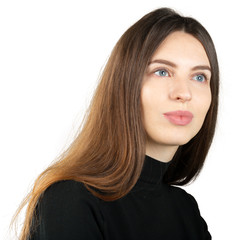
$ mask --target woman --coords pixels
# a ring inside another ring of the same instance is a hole
[[[22,205],[28,204],[25,220],[20,239],[71,239],[111,239],[127,240],[138,239],[199,239],[211,239],[205,222],[200,215],[195,199],[180,188],[172,185],[184,185],[196,178],[202,167],[213,138],[217,116],[219,80],[217,59],[214,45],[208,33],[201,24],[191,18],[183,17],[168,8],[160,8],[146,15],[126,31],[116,45],[104,70],[102,77],[92,101],[89,112],[83,127],[75,140],[61,158],[42,173],[37,179],[31,192]]]

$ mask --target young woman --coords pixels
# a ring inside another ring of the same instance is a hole
[[[209,34],[200,23],[191,18],[181,16],[169,8],[160,8],[146,15],[126,31],[116,45],[103,72],[101,80],[92,101],[88,115],[81,131],[76,139],[58,161],[44,171],[37,179],[32,190],[22,205],[28,204],[25,220],[20,239],[44,240],[55,239],[119,240],[156,239],[192,240],[211,239],[206,223],[200,215],[196,201],[193,197],[180,188],[172,185],[184,185],[196,178],[202,167],[214,135],[217,114],[219,79],[217,58],[215,48]]]

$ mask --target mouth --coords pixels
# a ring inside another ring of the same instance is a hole
[[[192,121],[193,115],[191,112],[187,111],[171,111],[173,112],[169,112],[163,113],[164,117],[169,120],[172,124],[177,125],[183,126],[187,125]]]

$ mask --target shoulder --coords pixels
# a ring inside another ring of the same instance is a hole
[[[170,186],[169,189],[171,193],[171,194],[176,201],[181,203],[182,204],[187,205],[193,207],[198,213],[199,211],[199,210],[197,202],[193,196],[183,189],[184,188],[174,186]]]
[[[93,207],[93,206],[97,207],[98,201],[98,199],[91,194],[86,188],[83,183],[71,180],[66,180],[64,181],[56,182],[46,189],[42,196],[41,197],[40,201],[41,207],[45,208],[46,209],[55,211],[55,210],[60,208],[73,210],[75,208],[79,209],[80,206],[84,207],[89,206]]]
[[[193,196],[185,191],[185,190],[179,187],[174,186],[170,186],[169,188],[173,199],[174,206],[177,207],[178,211],[182,213],[183,218],[187,219],[186,220],[186,224],[190,227],[188,228],[191,229],[195,228],[199,233],[201,237],[198,239],[211,239],[211,236],[208,230],[208,227],[204,219],[202,218],[197,202]]]
[[[35,232],[34,239],[79,239],[80,236],[84,236],[88,239],[100,239],[103,226],[103,218],[100,209],[98,199],[89,192],[85,187],[83,183],[69,180],[65,181],[62,181],[52,184],[43,194],[40,199],[37,207],[37,211],[39,218],[39,225]]]
[[[95,202],[97,201],[97,197],[96,199],[86,188],[83,183],[71,180],[63,180],[65,181],[60,181],[55,183],[48,187],[42,195],[41,197],[41,201],[51,201],[56,202],[58,203],[63,201],[67,201],[71,202],[79,200],[85,200],[85,201],[89,200]]]
[[[45,192],[46,192],[46,194],[53,192],[59,193],[70,192],[80,192],[85,191],[85,188],[83,183],[77,181],[71,180],[61,180],[63,181],[56,182],[49,186]]]
[[[185,198],[193,198],[193,196],[191,195],[185,190],[181,187],[170,185],[169,187],[169,191],[173,194],[177,196],[179,196]]]
[[[45,197],[50,197],[58,195],[59,196],[63,195],[65,198],[65,195],[68,196],[68,194],[76,196],[82,196],[89,197],[93,195],[85,188],[84,184],[80,182],[72,180],[64,180],[62,181],[61,181],[54,183],[46,189],[43,195]]]

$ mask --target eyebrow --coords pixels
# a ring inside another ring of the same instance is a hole
[[[152,61],[151,62],[150,60],[149,65],[156,63],[158,63],[168,65],[174,68],[177,68],[178,67],[177,64],[174,63],[170,61],[163,59],[157,59]],[[191,70],[195,71],[196,70],[209,70],[211,73],[211,68],[207,65],[196,65],[198,66],[194,66]]]

